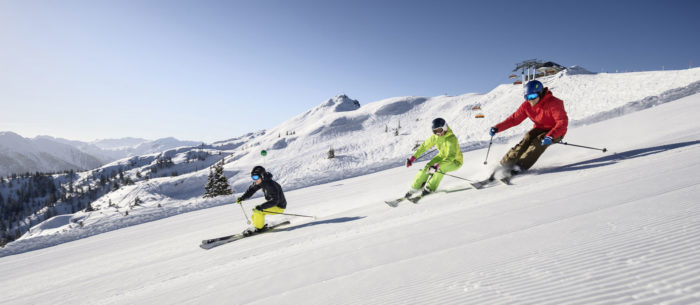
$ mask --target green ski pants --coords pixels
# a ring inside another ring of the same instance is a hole
[[[412,187],[414,189],[420,189],[424,184],[426,188],[432,192],[436,190],[441,181],[444,176],[443,173],[454,171],[460,168],[462,164],[456,161],[450,161],[446,162],[437,162],[440,164],[439,171],[432,174],[432,176],[428,173],[430,166],[434,164],[434,162],[429,162],[424,168],[420,170],[415,177]]]

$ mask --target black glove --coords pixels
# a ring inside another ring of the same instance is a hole
[[[239,196],[236,200],[237,205],[238,204],[242,204],[243,199],[240,197]]]
[[[258,205],[254,208],[259,211],[263,211],[262,205]]]

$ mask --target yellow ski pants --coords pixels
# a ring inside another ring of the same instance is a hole
[[[284,209],[275,206],[261,211],[256,209],[253,209],[252,220],[253,224],[257,229],[261,229],[264,227],[265,223],[265,215],[273,215],[281,213],[285,212],[284,211]]]
[[[430,176],[429,169],[432,164],[430,162],[422,169],[415,175],[414,181],[411,187],[414,189],[420,189],[425,185],[426,188],[433,192],[437,189],[440,183],[444,176],[443,173],[454,171],[460,168],[463,165],[457,161],[448,161],[446,162],[440,162],[439,171],[435,173]]]

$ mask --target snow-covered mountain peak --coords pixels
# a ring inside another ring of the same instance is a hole
[[[574,66],[567,68],[565,73],[569,75],[589,74],[596,74],[580,66],[574,65]]]
[[[341,94],[329,99],[325,102],[320,105],[317,109],[321,110],[321,109],[325,110],[328,109],[334,112],[342,112],[353,111],[359,109],[360,105],[359,101],[349,98],[346,94]]]
[[[22,140],[25,139],[18,134],[13,132],[7,131],[0,131],[0,137],[7,139],[20,140]]]

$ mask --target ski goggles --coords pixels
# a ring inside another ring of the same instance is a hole
[[[253,175],[251,176],[252,180],[256,180],[260,179],[260,176],[258,175]]]
[[[533,93],[529,94],[526,94],[525,96],[526,100],[533,100],[539,97],[539,94],[537,93]]]
[[[444,132],[444,129],[442,127],[438,127],[440,128],[433,129],[433,133],[437,135],[438,135]]]

